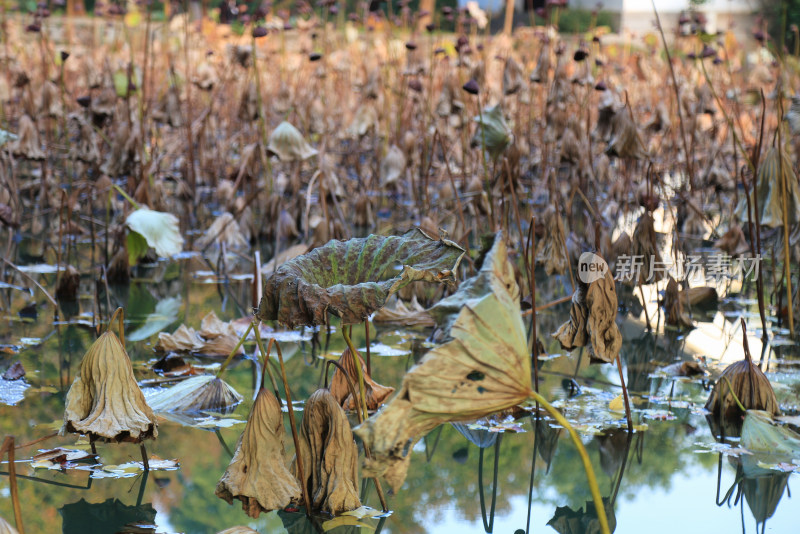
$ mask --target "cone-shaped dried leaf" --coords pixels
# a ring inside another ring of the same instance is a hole
[[[729,365],[723,372],[717,381],[704,409],[711,411],[713,419],[719,419],[720,415],[724,420],[737,419],[741,416],[741,411],[734,398],[734,393],[746,410],[763,410],[775,415],[780,414],[780,409],[773,389],[768,379],[757,365],[753,364],[750,356],[747,352],[744,359]]]
[[[19,121],[19,137],[9,145],[10,151],[17,157],[33,160],[43,160],[45,156],[44,152],[41,148],[38,131],[35,123],[29,115],[23,115]]]
[[[313,393],[306,402],[301,425],[298,456],[302,459],[305,478],[304,485],[309,494],[313,509],[337,515],[343,512],[361,507],[358,490],[358,450],[346,415],[329,390],[321,389]],[[299,476],[295,462],[295,474]]]
[[[693,324],[691,319],[684,310],[684,300],[680,298],[680,291],[677,283],[673,277],[669,275],[669,279],[664,296],[664,307],[666,314],[666,324],[680,328],[693,328]]]
[[[790,473],[779,472],[769,469],[764,469],[758,466],[759,461],[758,456],[745,455],[741,459],[744,476],[740,484],[741,490],[757,524],[765,523],[767,519],[773,516],[786,489]]]
[[[503,73],[503,94],[508,95],[513,94],[519,91],[525,83],[521,67],[510,55],[506,61]]]
[[[562,219],[553,206],[549,206],[545,211],[543,217],[546,230],[544,238],[538,241],[536,245],[536,262],[544,264],[546,275],[559,274],[563,274],[568,266],[568,262],[566,254],[565,235]]]
[[[282,509],[292,502],[300,500],[301,492],[297,479],[289,472],[284,462],[284,448],[285,434],[282,411],[276,397],[269,390],[261,389],[254,403],[244,430],[239,439],[234,456],[216,488],[215,494],[231,504],[235,498],[241,500],[243,509],[250,517],[258,517],[259,513],[277,509]]]
[[[590,354],[592,362],[613,362],[619,353],[622,343],[622,337],[615,321],[618,304],[614,280],[610,270],[606,270],[604,277],[587,284],[577,279],[578,287],[573,296],[569,320],[560,327],[553,335],[565,350],[571,350],[591,343]]]
[[[748,410],[745,416],[741,436],[741,446],[752,452],[762,452],[793,459],[800,457],[800,435],[786,427],[776,424],[770,412],[759,410]]]
[[[587,501],[585,508],[581,508],[576,511],[572,510],[569,506],[557,507],[554,516],[546,523],[560,534],[600,534],[601,528],[594,501]],[[611,533],[615,530],[616,522],[613,503],[610,502],[609,498],[604,497],[603,502]]]
[[[364,380],[367,410],[376,410],[390,394],[394,392],[394,388],[382,385],[374,381],[368,373],[362,356],[358,353],[358,359],[361,366]],[[348,410],[355,408],[348,382],[337,367],[331,380],[330,391],[341,407]],[[358,388],[358,376],[355,361],[348,347],[342,354],[338,363],[345,369],[353,384]]]
[[[221,321],[212,310],[202,319],[200,331],[196,331],[192,328],[182,324],[172,335],[164,332],[159,333],[159,339],[155,347],[156,352],[190,352],[202,354],[209,356],[227,356],[236,347],[239,337],[233,324]],[[240,354],[244,352],[241,346],[235,354]]]
[[[380,169],[380,184],[384,187],[394,184],[401,179],[406,167],[406,159],[401,149],[395,145],[391,145],[386,155],[381,162]]]
[[[384,304],[388,297],[410,283],[415,281],[446,282],[451,280],[465,250],[449,240],[434,240],[417,228],[401,236],[384,236],[372,235],[365,238],[342,241],[333,240],[325,245],[285,263],[267,280],[257,315],[261,320],[278,320],[290,326],[325,324],[327,311],[339,317],[343,324],[359,323]]]
[[[401,389],[384,409],[357,428],[356,432],[372,450],[372,459],[365,462],[365,467],[373,476],[383,475],[396,492],[404,481],[414,443],[442,422],[453,421],[470,421],[513,406],[525,401],[531,389],[531,370],[525,331],[518,304],[507,290],[499,287],[473,304],[465,304],[450,330],[451,341],[432,350],[405,376]]]
[[[654,224],[654,219],[650,213],[646,212],[640,218],[634,231],[631,244],[631,250],[630,254],[632,258],[642,258],[642,263],[641,268],[636,272],[631,273],[635,277],[638,273],[638,279],[632,280],[636,284],[646,284],[658,282],[664,278],[664,271],[660,268],[663,264],[658,247]],[[652,278],[650,275],[652,270]]]
[[[134,377],[131,362],[120,340],[114,333],[107,331],[94,342],[85,355],[81,363],[79,374],[75,379],[67,395],[64,423],[60,433],[75,432],[89,435],[93,439],[103,438],[107,440],[136,442],[157,437],[157,422]]]
[[[298,129],[288,122],[282,121],[270,135],[267,149],[278,156],[281,161],[288,162],[305,160],[317,154],[317,150],[310,146],[303,137]]]
[[[509,261],[507,249],[502,233],[497,233],[494,238],[493,245],[485,255],[479,271],[477,275],[462,282],[456,292],[433,305],[428,311],[446,336],[459,313],[465,305],[475,305],[485,296],[493,292],[504,292],[508,294],[512,302],[517,302],[519,298],[519,291],[515,278],[513,266]]]
[[[149,401],[150,407],[157,412],[188,412],[211,411],[221,413],[229,413],[236,405],[242,401],[242,396],[231,386],[222,380],[212,375],[202,375],[193,377],[182,381],[176,385],[161,391],[151,397]]]

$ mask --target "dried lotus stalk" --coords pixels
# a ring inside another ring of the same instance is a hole
[[[553,335],[565,350],[571,350],[591,343],[590,357],[593,362],[613,362],[618,355],[622,344],[622,337],[615,321],[618,303],[615,286],[615,282],[610,270],[606,270],[604,277],[587,284],[578,280],[578,287],[573,295],[569,321],[563,324]]]
[[[306,403],[300,430],[298,455],[301,459],[306,480],[302,481],[309,494],[313,509],[336,515],[361,507],[358,489],[358,449],[345,413],[329,390],[320,388],[310,396]],[[297,474],[297,465],[295,461],[295,474]]]
[[[74,432],[89,435],[91,440],[102,438],[108,441],[125,441],[137,443],[145,439],[157,438],[157,422],[134,377],[132,365],[121,341],[113,332],[107,331],[94,342],[82,360],[79,373],[67,394],[63,426],[60,433]]]
[[[390,394],[394,392],[394,388],[382,385],[374,381],[368,373],[363,358],[358,353],[358,359],[362,369],[364,381],[367,409],[376,410]],[[331,380],[330,392],[341,406],[348,411],[356,408],[346,378],[337,367]],[[358,376],[353,355],[348,347],[340,356],[339,363],[358,389]]]
[[[536,251],[536,262],[544,264],[547,275],[558,274],[563,274],[567,268],[567,263],[565,240],[565,234],[562,220],[556,210],[553,206],[549,206],[546,210],[543,217],[546,230],[544,238],[537,242]]]
[[[216,487],[215,495],[231,504],[235,498],[241,500],[243,509],[250,517],[257,518],[261,512],[284,508],[292,502],[300,500],[301,490],[297,480],[286,467],[284,457],[284,447],[285,433],[281,408],[275,395],[266,389],[261,389],[253,405],[244,430],[240,437],[232,460]]]

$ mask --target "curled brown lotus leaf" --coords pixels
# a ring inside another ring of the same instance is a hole
[[[292,502],[301,500],[301,490],[297,480],[285,465],[284,450],[285,432],[281,408],[276,397],[268,390],[261,388],[251,410],[245,429],[240,437],[232,460],[216,487],[215,494],[230,504],[236,499],[241,500],[243,509],[250,517],[257,518],[261,512],[284,508]]]
[[[302,460],[305,481],[301,481],[308,492],[313,509],[336,515],[361,507],[358,489],[358,449],[345,413],[329,390],[319,389],[311,395],[306,402],[300,430],[298,455]],[[296,461],[294,467],[295,474],[299,477]]]
[[[59,278],[56,290],[56,299],[63,300],[73,301],[77,300],[80,283],[80,272],[73,266],[69,264]]]
[[[417,228],[401,236],[384,236],[372,235],[364,238],[330,242],[283,264],[267,281],[257,314],[261,320],[277,320],[290,326],[327,324],[327,313],[339,316],[343,324],[360,323],[372,313],[383,306],[388,297],[410,283],[416,281],[439,282],[453,282],[453,275],[464,253],[463,249],[454,243],[445,239],[434,240]]]
[[[666,324],[682,329],[690,329],[694,327],[691,319],[684,310],[684,301],[680,297],[680,290],[678,284],[672,276],[669,276],[667,286],[665,290],[663,301],[666,314]]]
[[[69,154],[69,159],[80,161],[87,164],[94,164],[100,161],[101,156],[99,151],[96,134],[91,124],[79,113],[71,113],[68,117],[68,123],[71,139]]]
[[[395,389],[391,387],[382,385],[374,381],[367,371],[363,358],[358,353],[358,360],[361,366],[364,380],[367,410],[376,410]],[[331,379],[330,391],[340,406],[347,410],[353,410],[355,406],[347,380],[337,367]],[[358,376],[355,361],[349,348],[346,348],[339,359],[339,363],[358,389]]]
[[[157,412],[190,412],[211,411],[219,413],[230,413],[243,398],[234,388],[221,379],[211,375],[202,375],[189,378],[171,387],[160,391],[152,396],[149,401],[150,407]]]
[[[577,280],[578,287],[573,295],[569,320],[560,327],[553,335],[559,342],[562,348],[569,351],[590,344],[590,357],[592,362],[613,362],[618,355],[622,344],[622,337],[615,321],[618,303],[614,279],[609,269],[604,277],[587,284]]]
[[[120,340],[113,332],[107,331],[94,342],[83,358],[78,375],[67,393],[63,427],[60,431],[61,435],[71,432],[89,435],[92,440],[103,438],[108,441],[125,441],[137,443],[145,439],[154,439],[158,435],[156,418],[147,403],[134,377],[131,362]]]
[[[692,287],[687,290],[681,290],[679,295],[682,302],[691,306],[709,306],[715,304],[719,298],[716,289],[713,287],[702,286],[698,287]]]
[[[200,331],[196,330],[183,324],[171,335],[164,332],[159,333],[155,351],[160,352],[190,352],[213,356],[228,356],[238,344],[239,337],[233,324],[221,321],[212,310],[202,319]],[[244,350],[240,347],[236,354],[242,354]]]
[[[474,301],[466,301],[449,332],[452,340],[429,351],[419,363],[405,375],[401,389],[384,408],[357,428],[356,432],[371,450],[372,458],[365,460],[364,470],[371,476],[383,476],[396,492],[402,486],[410,461],[410,453],[415,443],[442,422],[469,421],[512,407],[526,400],[531,390],[531,363],[518,302],[501,285],[493,285],[495,290]]]
[[[249,243],[245,238],[239,225],[231,213],[225,212],[218,216],[202,236],[196,241],[195,245],[197,250],[203,250],[213,244],[219,247],[224,245],[227,250],[241,250],[249,248]]]
[[[28,115],[23,115],[19,121],[19,129],[18,138],[9,144],[9,148],[12,154],[18,157],[33,160],[44,160],[45,154],[41,147],[38,130],[35,121]]]
[[[506,95],[510,95],[518,92],[524,85],[524,80],[521,67],[518,62],[513,59],[513,57],[509,56],[506,61],[503,72],[503,93]]]
[[[630,256],[635,259],[642,259],[641,269],[633,269],[632,277],[639,276],[633,280],[633,284],[646,284],[658,282],[664,278],[664,271],[658,267],[663,266],[662,259],[658,247],[656,233],[654,227],[654,220],[652,216],[649,212],[645,212],[640,218],[635,228],[631,242]],[[652,278],[650,275],[652,269]]]
[[[544,264],[547,275],[558,274],[563,274],[566,270],[568,266],[568,260],[566,255],[565,234],[562,220],[556,210],[553,206],[549,206],[545,211],[543,216],[545,228],[545,236],[536,243],[536,262]]]
[[[705,409],[711,412],[714,419],[732,420],[740,417],[742,412],[735,400],[734,395],[747,410],[763,410],[775,415],[780,415],[780,408],[771,383],[758,366],[753,363],[748,350],[745,350],[745,359],[731,364],[723,371],[716,383],[705,405]]]

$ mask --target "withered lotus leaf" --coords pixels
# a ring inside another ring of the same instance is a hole
[[[664,275],[664,270],[657,268],[663,264],[658,246],[653,217],[650,213],[645,212],[640,218],[634,230],[631,245],[630,254],[632,258],[642,258],[642,263],[641,268],[636,272],[633,273],[634,278],[638,273],[638,279],[633,280],[633,284],[648,284],[657,282],[663,279]]]
[[[298,481],[285,466],[284,451],[285,433],[281,408],[276,397],[268,390],[261,388],[251,410],[245,429],[240,437],[232,460],[216,487],[215,494],[231,504],[235,498],[240,500],[244,511],[251,517],[257,517],[262,512],[285,508],[290,502],[300,500],[301,493]]]
[[[576,511],[572,510],[569,506],[557,507],[554,516],[548,521],[547,525],[550,526],[560,534],[598,534],[602,531],[598,517],[594,501],[587,501],[585,508],[580,508]],[[603,503],[611,532],[615,530],[616,522],[613,503],[607,497],[603,497]]]
[[[285,263],[267,280],[257,314],[261,320],[278,320],[292,328],[298,325],[313,326],[327,323],[327,311],[340,317],[343,324],[359,323],[384,304],[388,297],[410,283],[415,281],[450,282],[464,253],[463,249],[447,239],[432,239],[419,229],[414,229],[401,236],[380,236],[376,235],[344,241],[332,240],[325,245]]]
[[[360,354],[358,354],[358,361],[361,366],[364,380],[367,410],[376,410],[395,389],[375,382],[367,372],[366,366]],[[330,391],[340,406],[348,410],[356,408],[346,379],[337,367],[331,380]],[[357,370],[355,361],[349,348],[342,353],[338,363],[343,367],[354,384],[358,388]]]
[[[189,378],[169,388],[162,390],[151,397],[149,403],[151,408],[157,412],[189,412],[210,411],[222,413],[229,413],[236,405],[242,401],[242,396],[231,386],[219,378],[212,375],[203,375]]]
[[[19,121],[19,133],[18,138],[9,144],[10,151],[17,157],[33,160],[44,160],[45,154],[41,147],[38,130],[35,121],[28,115],[23,115]]]
[[[537,242],[536,251],[536,262],[544,264],[546,275],[558,274],[562,274],[566,271],[568,264],[566,253],[565,238],[565,234],[562,219],[556,210],[553,206],[549,206],[545,211],[543,218],[546,230],[544,238]]]
[[[145,439],[157,438],[157,421],[134,377],[132,365],[123,345],[113,332],[107,331],[94,342],[82,360],[79,373],[67,394],[63,426],[60,433],[74,432],[89,435],[92,440],[102,438],[109,441],[125,441],[137,443]]]
[[[328,389],[319,389],[311,395],[306,402],[301,425],[298,455],[302,460],[305,479],[302,483],[308,492],[313,509],[337,515],[343,512],[353,510],[361,506],[358,489],[358,450],[346,414]],[[295,474],[299,476],[295,461]]]
[[[477,275],[462,282],[456,292],[433,305],[428,311],[442,330],[445,338],[464,305],[475,305],[485,296],[493,292],[500,292],[508,294],[512,302],[517,302],[519,298],[519,289],[516,282],[513,267],[509,261],[507,249],[502,233],[496,233],[494,238],[493,244],[484,257]]]
[[[573,295],[569,320],[560,327],[553,335],[559,342],[563,349],[570,351],[578,347],[583,347],[590,343],[590,357],[593,362],[614,362],[622,346],[622,336],[615,321],[618,304],[614,279],[609,269],[604,276],[588,284],[576,279],[578,287]]]
[[[383,476],[396,491],[403,485],[410,460],[410,452],[416,442],[440,423],[454,421],[470,421],[512,407],[526,400],[531,390],[531,366],[526,337],[518,302],[502,286],[494,285],[495,289],[475,302],[466,303],[450,329],[450,341],[431,350],[405,376],[400,390],[383,409],[355,429],[372,453],[372,458],[365,461],[365,470],[372,476]]]
[[[715,419],[721,417],[725,420],[739,418],[742,414],[741,410],[735,400],[734,394],[747,410],[762,410],[774,415],[780,414],[780,408],[771,384],[759,367],[753,363],[748,351],[746,350],[744,359],[729,365],[719,377],[704,408],[710,411]]]
[[[418,327],[431,327],[436,324],[429,312],[420,305],[414,296],[407,306],[402,300],[398,299],[394,308],[384,307],[377,310],[372,318],[373,323],[389,326]]]
[[[669,275],[667,285],[665,292],[663,301],[666,314],[666,324],[680,328],[694,328],[691,318],[685,313],[684,306],[685,299],[681,299],[681,293],[677,283],[673,277]]]
[[[189,352],[202,354],[210,356],[228,356],[237,345],[239,336],[232,323],[227,323],[220,320],[212,310],[202,319],[200,331],[196,330],[183,324],[172,334],[164,332],[159,333],[155,351],[160,352]],[[242,354],[244,350],[240,347],[236,354]]]

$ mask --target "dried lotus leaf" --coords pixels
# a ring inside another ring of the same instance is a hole
[[[493,291],[472,303],[465,303],[450,330],[451,340],[427,353],[420,362],[405,375],[401,389],[384,408],[357,428],[356,432],[371,450],[372,458],[365,461],[365,469],[371,476],[383,476],[397,492],[405,479],[413,446],[423,436],[443,422],[474,420],[516,405],[526,400],[531,390],[531,363],[518,303],[503,286],[495,283]]]
[[[308,144],[299,130],[289,122],[283,121],[273,131],[269,138],[268,151],[278,156],[281,161],[288,162],[305,160],[317,154],[317,150],[312,147]]]
[[[442,283],[451,281],[465,250],[446,239],[434,240],[417,228],[401,236],[380,236],[376,235],[345,241],[334,240],[303,255],[286,262],[267,280],[257,314],[261,320],[277,320],[290,326],[327,324],[327,313],[339,316],[344,324],[359,323],[382,306],[389,297],[411,282],[422,281]]]
[[[569,320],[560,327],[553,335],[559,342],[563,349],[571,351],[575,348],[585,346],[590,343],[590,357],[593,362],[613,362],[618,356],[622,343],[622,336],[615,322],[618,304],[614,278],[607,268],[604,276],[588,284],[578,280],[578,287],[573,295]]]
[[[128,441],[138,443],[145,439],[155,439],[158,435],[156,418],[148,405],[134,377],[131,362],[120,340],[114,333],[107,331],[94,342],[82,360],[79,373],[67,394],[62,435],[68,432],[88,434],[92,440],[102,438],[112,441]]]
[[[771,384],[759,367],[752,362],[748,351],[746,351],[744,359],[731,364],[725,369],[717,381],[704,408],[712,413],[712,418],[727,420],[738,419],[742,414],[734,396],[738,399],[747,410],[763,410],[775,415],[780,414],[780,408]]]
[[[642,263],[641,268],[634,275],[638,275],[638,279],[632,280],[636,284],[648,284],[658,282],[664,278],[664,271],[659,268],[663,263],[658,246],[653,217],[649,212],[645,212],[640,218],[634,230],[631,245],[630,254],[632,258],[642,258]]]
[[[18,138],[10,143],[9,146],[11,153],[18,157],[33,160],[44,160],[45,154],[41,147],[38,129],[33,119],[28,115],[23,115],[19,121],[19,129]]]
[[[367,410],[376,410],[390,394],[394,392],[394,388],[382,385],[374,381],[367,372],[366,365],[360,354],[358,354],[358,360],[361,367],[364,381]],[[351,410],[355,408],[351,392],[346,379],[339,368],[336,369],[331,380],[330,391],[341,407],[347,410]],[[358,376],[355,362],[349,347],[340,356],[339,363],[347,373],[354,385],[358,390]]]
[[[358,449],[345,413],[331,393],[324,388],[313,393],[306,402],[300,430],[298,455],[302,460],[305,481],[301,481],[308,492],[314,509],[337,515],[361,507],[358,489]],[[297,474],[297,465],[295,461],[295,474]]]
[[[544,264],[546,275],[561,274],[565,272],[568,266],[568,259],[566,255],[565,234],[563,223],[561,218],[553,206],[549,206],[545,211],[543,217],[546,230],[544,237],[536,243],[536,262]],[[567,132],[572,131],[568,129]]]
[[[7,522],[0,516],[0,534],[19,534],[17,530]]]
[[[284,508],[292,502],[300,500],[301,490],[297,480],[285,466],[284,451],[285,432],[281,408],[276,397],[268,390],[262,388],[257,396],[250,413],[245,429],[240,437],[232,460],[216,487],[215,494],[231,504],[235,498],[241,500],[243,509],[251,517],[256,518],[262,512]]]
[[[222,380],[212,375],[204,375],[187,378],[176,385],[158,392],[149,399],[150,408],[157,412],[190,412],[211,411],[219,413],[230,413],[238,403],[242,401],[242,396],[231,386]]]
[[[666,324],[683,329],[684,328],[694,328],[691,318],[684,312],[684,302],[680,297],[680,292],[678,284],[672,276],[669,276],[667,286],[665,290],[663,302],[666,314]]]

